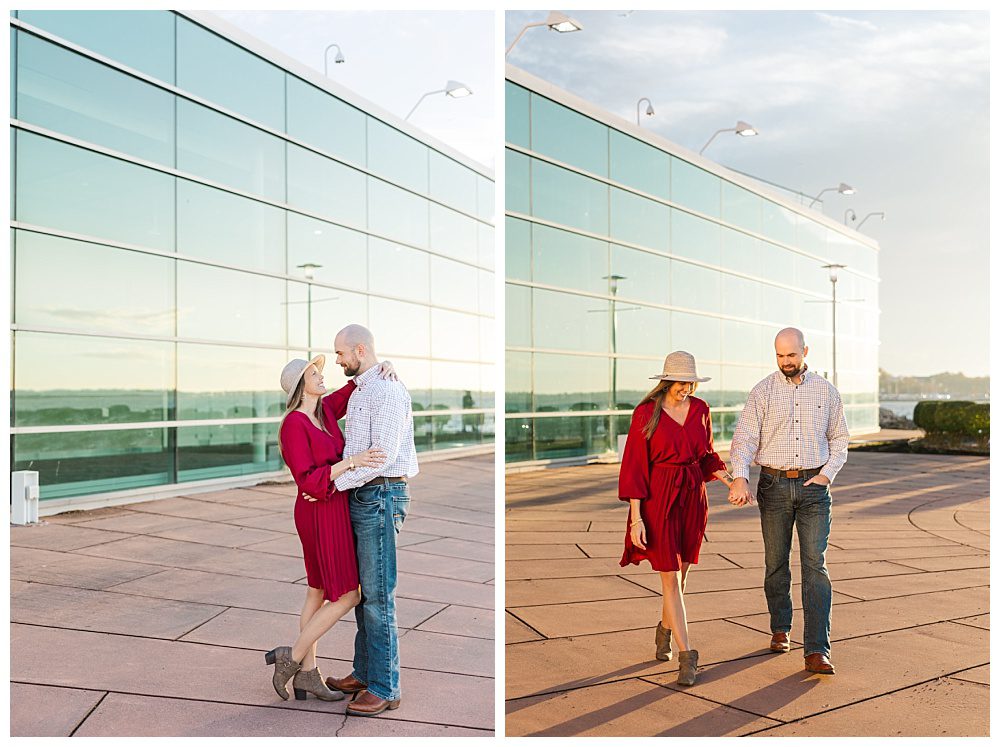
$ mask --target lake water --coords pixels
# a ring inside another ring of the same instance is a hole
[[[919,400],[913,401],[880,401],[880,407],[890,410],[896,415],[912,419],[915,407]]]

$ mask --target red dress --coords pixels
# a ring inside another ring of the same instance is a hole
[[[329,432],[325,432],[316,427],[305,413],[294,411],[285,418],[279,436],[283,457],[298,487],[294,513],[295,526],[301,542],[309,587],[323,589],[325,600],[334,601],[344,594],[359,587],[359,576],[347,492],[337,490],[330,478],[329,466],[341,460],[345,441],[337,421],[345,414],[349,398],[356,386],[351,380],[347,385],[325,397],[323,403],[324,424]],[[317,498],[316,502],[306,501],[305,495]]]
[[[646,402],[635,408],[620,468],[619,493],[620,500],[641,499],[640,512],[646,531],[646,551],[633,546],[630,533],[630,518],[626,521],[625,548],[619,565],[638,564],[645,558],[656,571],[678,571],[683,563],[697,563],[707,521],[708,507],[705,483],[715,479],[714,472],[726,467],[715,450],[708,404],[697,397],[688,397],[690,407],[683,427],[663,411],[651,439],[647,440],[642,430],[651,418],[656,402]]]

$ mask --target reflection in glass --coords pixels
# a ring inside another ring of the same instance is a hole
[[[430,309],[426,306],[374,297],[369,297],[370,328],[375,334],[376,349],[381,356],[401,355],[426,356],[431,347],[430,320]]]
[[[769,292],[771,286],[763,285],[758,282],[722,272],[722,313],[752,319],[760,319],[760,294]]]
[[[297,146],[288,144],[287,200],[292,205],[337,222],[363,229],[366,203],[365,178],[363,173]]]
[[[721,196],[721,178],[676,157],[671,161],[671,193],[674,202],[711,217],[720,218]]]
[[[671,292],[673,304],[688,309],[710,311],[718,311],[721,288],[721,281],[720,272],[682,261],[672,261],[671,266]]]
[[[505,80],[505,138],[507,142],[526,148],[530,148],[530,138],[529,93],[525,89]]]
[[[182,428],[177,429],[178,482],[212,479],[280,470],[283,464],[277,445],[277,423],[256,423],[243,425],[223,425]]]
[[[284,326],[284,281],[252,274],[184,262],[179,262],[177,269],[177,296],[178,336],[183,338],[283,345],[285,341]]]
[[[431,308],[431,351],[433,357],[456,360],[479,360],[479,322],[477,316],[435,308]]]
[[[495,209],[495,186],[493,181],[480,175],[476,175],[477,188],[476,207],[476,214],[479,219],[490,223],[494,223]]]
[[[617,394],[612,405],[612,409],[632,410],[638,403],[658,382],[649,378],[662,371],[662,360],[643,360],[628,358],[618,358],[616,364],[613,360],[617,376]],[[668,344],[661,349],[654,349],[651,344],[648,351],[649,355],[660,355],[664,357],[670,352]]]
[[[474,219],[434,203],[429,203],[430,225],[430,248],[435,251],[474,264],[478,259],[477,235],[477,223]]]
[[[531,265],[532,243],[531,239],[532,223],[509,217],[505,217],[505,252],[506,278],[531,281]]]
[[[759,234],[761,225],[762,198],[746,189],[726,181],[722,181],[722,209],[721,216],[723,220],[731,224]]]
[[[722,322],[723,336],[723,349],[725,353],[725,362],[730,363],[758,364],[765,358],[764,337],[761,326],[755,324],[725,320]]]
[[[670,199],[670,156],[660,149],[612,129],[610,136],[610,179],[664,199]]]
[[[538,348],[594,352],[610,352],[610,301],[580,296],[534,288],[533,293],[534,346]]]
[[[608,176],[608,127],[575,111],[532,93],[531,98],[531,150],[600,176]]]
[[[284,414],[285,395],[274,383],[290,357],[286,351],[265,349],[179,343],[177,347],[177,419],[188,420],[277,417]],[[338,369],[331,370],[325,371],[327,389],[331,391],[338,386]]]
[[[311,316],[312,330],[311,347],[314,352],[323,352],[329,355],[334,352],[334,340],[338,331],[349,324],[354,323],[368,326],[368,297],[359,294],[313,285],[310,295],[306,287],[306,300],[312,302],[312,312]],[[301,314],[306,305],[288,303],[290,322],[292,313]],[[296,306],[303,307],[295,310]],[[295,284],[301,286],[305,284]]]
[[[298,277],[304,277],[305,270],[300,266],[308,263],[321,266],[312,270],[314,279],[319,282],[345,287],[352,290],[363,291],[368,289],[368,266],[365,234],[292,212],[287,212],[287,227],[288,245],[286,274]]]
[[[611,435],[609,431],[609,416],[596,416],[536,418],[533,424],[534,446],[534,459],[552,459],[579,456],[605,452],[611,448]]]
[[[432,365],[432,402],[431,409],[479,409],[483,407],[480,386],[480,365],[473,363],[435,361]],[[474,418],[465,425],[470,427],[476,419]],[[475,423],[477,429],[480,423]]]
[[[473,298],[473,302],[472,310],[477,310],[483,314],[494,314],[495,277],[494,273],[483,270],[476,270],[478,278],[478,301]]]
[[[286,75],[287,85],[287,131],[288,135],[356,165],[366,166],[366,115],[330,94],[291,75]]]
[[[477,192],[480,183],[489,183],[473,171],[447,156],[430,150],[429,155],[429,195],[433,198],[469,214],[476,215],[478,203]],[[492,198],[488,207],[492,213]]]
[[[684,350],[694,355],[697,360],[714,361],[720,360],[721,352],[721,335],[720,320],[716,318],[678,312],[673,312],[671,316],[671,347],[675,350]]]
[[[610,360],[602,357],[557,355],[537,353],[534,357],[534,410],[540,412],[605,410],[609,408]]]
[[[670,259],[647,252],[611,244],[611,273],[620,277],[617,281],[617,293],[619,297],[661,304],[670,304]]]
[[[721,228],[718,224],[692,215],[679,210],[672,210],[672,219],[671,248],[673,253],[709,264],[720,265],[721,239]]]
[[[766,236],[776,241],[790,245],[795,245],[796,229],[798,218],[796,213],[765,198],[762,202],[762,223],[761,232]]]
[[[514,213],[527,214],[531,213],[529,198],[529,171],[530,159],[526,156],[511,150],[505,150],[505,211]]]
[[[602,294],[608,292],[609,274],[608,255],[609,247],[607,242],[538,224],[532,226],[533,278],[536,282]]]
[[[506,388],[505,403],[505,409],[506,413],[527,412],[533,410],[532,393],[532,354],[519,352],[506,352],[505,357],[505,384]]]
[[[428,217],[428,203],[425,199],[380,180],[369,177],[368,181],[369,201],[368,227],[372,232],[382,234],[394,240],[420,247],[427,247],[429,238]]]
[[[536,217],[601,235],[608,235],[608,186],[589,178],[535,159],[531,166],[532,200],[532,214]]]
[[[491,363],[495,361],[494,345],[495,343],[494,331],[495,327],[495,320],[491,317],[479,316],[479,328],[480,340],[479,351],[480,355],[479,360],[482,362],[487,362]],[[494,368],[490,367],[487,369],[492,372]]]
[[[431,256],[426,252],[369,236],[368,258],[370,285],[371,292],[400,297],[410,300],[428,302],[430,293],[430,264]],[[468,268],[473,274],[475,269]]]
[[[614,337],[616,352],[623,354],[646,355],[659,355],[664,349],[669,347],[670,337],[670,319],[673,312],[661,309],[637,305],[626,301],[619,301],[614,304],[617,317],[617,327]]]
[[[615,188],[611,188],[611,234],[615,239],[662,251],[668,251],[670,246],[670,218],[671,208],[643,197]]]
[[[528,347],[532,345],[532,332],[531,328],[533,315],[532,304],[532,289],[522,286],[505,284],[506,345],[513,347]]]
[[[485,272],[474,267],[432,255],[430,256],[431,288],[431,302],[436,305],[455,307],[471,312],[478,312],[479,299],[492,295],[492,273]],[[487,281],[484,288],[480,283],[480,275]]]
[[[369,116],[367,134],[368,169],[377,175],[422,194],[428,194],[428,147],[420,142],[376,119]]]
[[[721,246],[721,265],[726,269],[758,277],[762,275],[760,240],[730,228],[720,227],[722,241]]]
[[[480,222],[476,223],[477,235],[477,264],[481,267],[491,270],[495,270],[495,250],[494,227]]]

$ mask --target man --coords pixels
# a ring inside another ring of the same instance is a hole
[[[360,693],[347,707],[348,714],[370,716],[400,705],[399,658],[394,596],[397,578],[396,539],[407,513],[409,502],[407,479],[418,474],[410,396],[401,382],[381,378],[372,333],[361,325],[348,325],[335,338],[336,363],[358,384],[349,401],[346,419],[344,459],[377,445],[386,452],[385,462],[380,467],[357,467],[336,478],[336,488],[350,491],[350,514],[356,541],[362,601],[355,609],[358,630],[355,641],[354,671],[343,679],[327,678],[327,686],[348,693]]]
[[[788,634],[792,625],[791,575],[789,561],[793,525],[797,527],[801,560],[805,669],[810,672],[833,675],[835,671],[830,659],[830,631],[832,590],[825,559],[831,524],[831,484],[846,461],[849,436],[839,391],[825,379],[809,370],[804,362],[808,352],[801,330],[787,327],[777,334],[774,344],[779,369],[753,387],[737,424],[730,450],[734,479],[728,500],[738,507],[754,501],[749,489],[749,469],[754,461],[762,467],[756,493],[765,548],[765,594],[770,614],[771,650],[778,653],[790,651]]]

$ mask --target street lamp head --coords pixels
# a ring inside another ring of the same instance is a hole
[[[307,280],[314,280],[314,271],[322,267],[323,266],[318,264],[312,263],[305,263],[297,266],[297,268],[304,270],[304,274]]]
[[[855,194],[856,190],[851,186],[844,183],[840,183],[837,190],[840,194],[847,195],[851,195]]]
[[[822,266],[829,271],[829,275],[831,283],[836,283],[838,279],[838,270],[846,268],[846,265],[840,264],[830,264]]]
[[[738,121],[735,128],[736,134],[745,137],[749,137],[756,136],[758,133],[756,129],[751,125],[743,121]]]
[[[583,28],[581,24],[568,16],[558,11],[551,11],[545,23],[552,30],[561,33],[567,33],[579,31]]]
[[[335,57],[335,61],[334,59],[335,64],[340,64],[345,62],[346,60],[342,52],[338,51],[337,55]]]
[[[449,80],[446,85],[445,90],[446,95],[455,98],[461,98],[469,96],[473,93],[469,88],[460,82]]]
[[[654,109],[651,103],[648,103],[645,113],[648,116],[653,116],[655,113]]]

